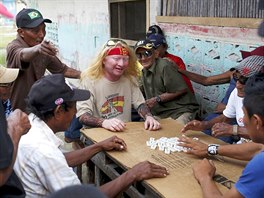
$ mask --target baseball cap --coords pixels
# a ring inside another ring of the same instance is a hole
[[[90,92],[86,90],[72,88],[66,81],[63,75],[64,74],[53,74],[51,75],[43,76],[42,78],[35,82],[31,88],[27,97],[27,103],[32,106],[33,106],[40,111],[46,111],[54,109],[57,106],[63,103],[63,102],[78,101],[83,101],[89,99],[90,95]]]
[[[24,8],[16,15],[16,24],[18,28],[34,28],[38,26],[42,23],[44,22],[48,23],[52,23],[53,22],[49,19],[44,19],[42,15],[38,10],[29,8],[28,9]]]
[[[148,39],[144,39],[146,40],[140,40],[135,44],[134,49],[135,47],[135,51],[136,53],[137,49],[142,48],[149,50],[153,48],[154,48],[154,46],[153,42],[152,42]]]
[[[253,55],[264,56],[264,46],[259,46],[261,47],[258,47],[252,51],[251,52],[240,50],[243,60],[244,59],[248,57]]]
[[[161,44],[167,45],[167,44],[166,40],[164,36],[160,34],[153,34],[149,36],[148,39],[152,42],[153,42],[155,48],[157,48],[161,45],[163,45]]]
[[[260,72],[261,71],[263,71],[264,65],[264,56],[260,56],[252,55],[254,56],[250,56],[242,60],[234,69],[238,70],[242,76],[249,77],[254,75]]]
[[[10,83],[14,81],[17,77],[19,72],[19,69],[14,68],[10,69],[12,68],[7,68],[1,65],[0,66],[0,83]]]
[[[162,30],[161,29],[158,25],[153,25],[149,27],[147,32],[146,35],[147,39],[150,35],[155,34],[159,34],[164,35]]]

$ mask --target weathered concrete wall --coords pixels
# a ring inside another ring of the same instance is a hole
[[[230,69],[230,68],[235,66],[242,60],[240,50],[249,51],[264,43],[264,39],[257,36],[257,29],[251,29],[228,27],[200,26],[192,25],[161,23],[160,25],[164,31],[168,42],[170,52],[181,57],[186,64],[187,70],[203,75],[208,76],[219,74]],[[215,106],[224,96],[227,86],[227,85],[208,86],[208,87],[193,83],[197,98],[204,109],[211,112]]]

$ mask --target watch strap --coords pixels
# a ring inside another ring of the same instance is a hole
[[[234,136],[238,135],[238,125],[233,125],[233,129],[232,133]]]

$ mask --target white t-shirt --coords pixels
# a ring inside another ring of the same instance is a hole
[[[117,118],[125,122],[131,121],[131,111],[132,105],[136,109],[143,103],[145,103],[145,100],[138,86],[137,82],[135,78],[131,79],[131,80],[126,77],[122,76],[118,81],[112,82],[107,79],[103,77],[97,80],[91,80],[87,78],[81,81],[81,88],[91,91],[91,98],[85,101],[77,101],[77,118],[85,113],[88,113],[96,117],[100,117],[106,119]]]
[[[224,111],[223,112],[224,115],[229,118],[236,118],[237,122],[239,126],[244,126],[243,119],[244,114],[242,109],[243,105],[243,98],[242,98],[237,95],[238,93],[237,89],[235,88],[231,93],[226,107]]]

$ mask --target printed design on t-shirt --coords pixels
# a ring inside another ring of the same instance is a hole
[[[124,100],[124,96],[120,96],[117,94],[112,94],[106,98],[106,101],[102,106],[100,110],[101,113],[103,118],[106,119],[108,119],[116,117],[121,114],[123,114]]]

